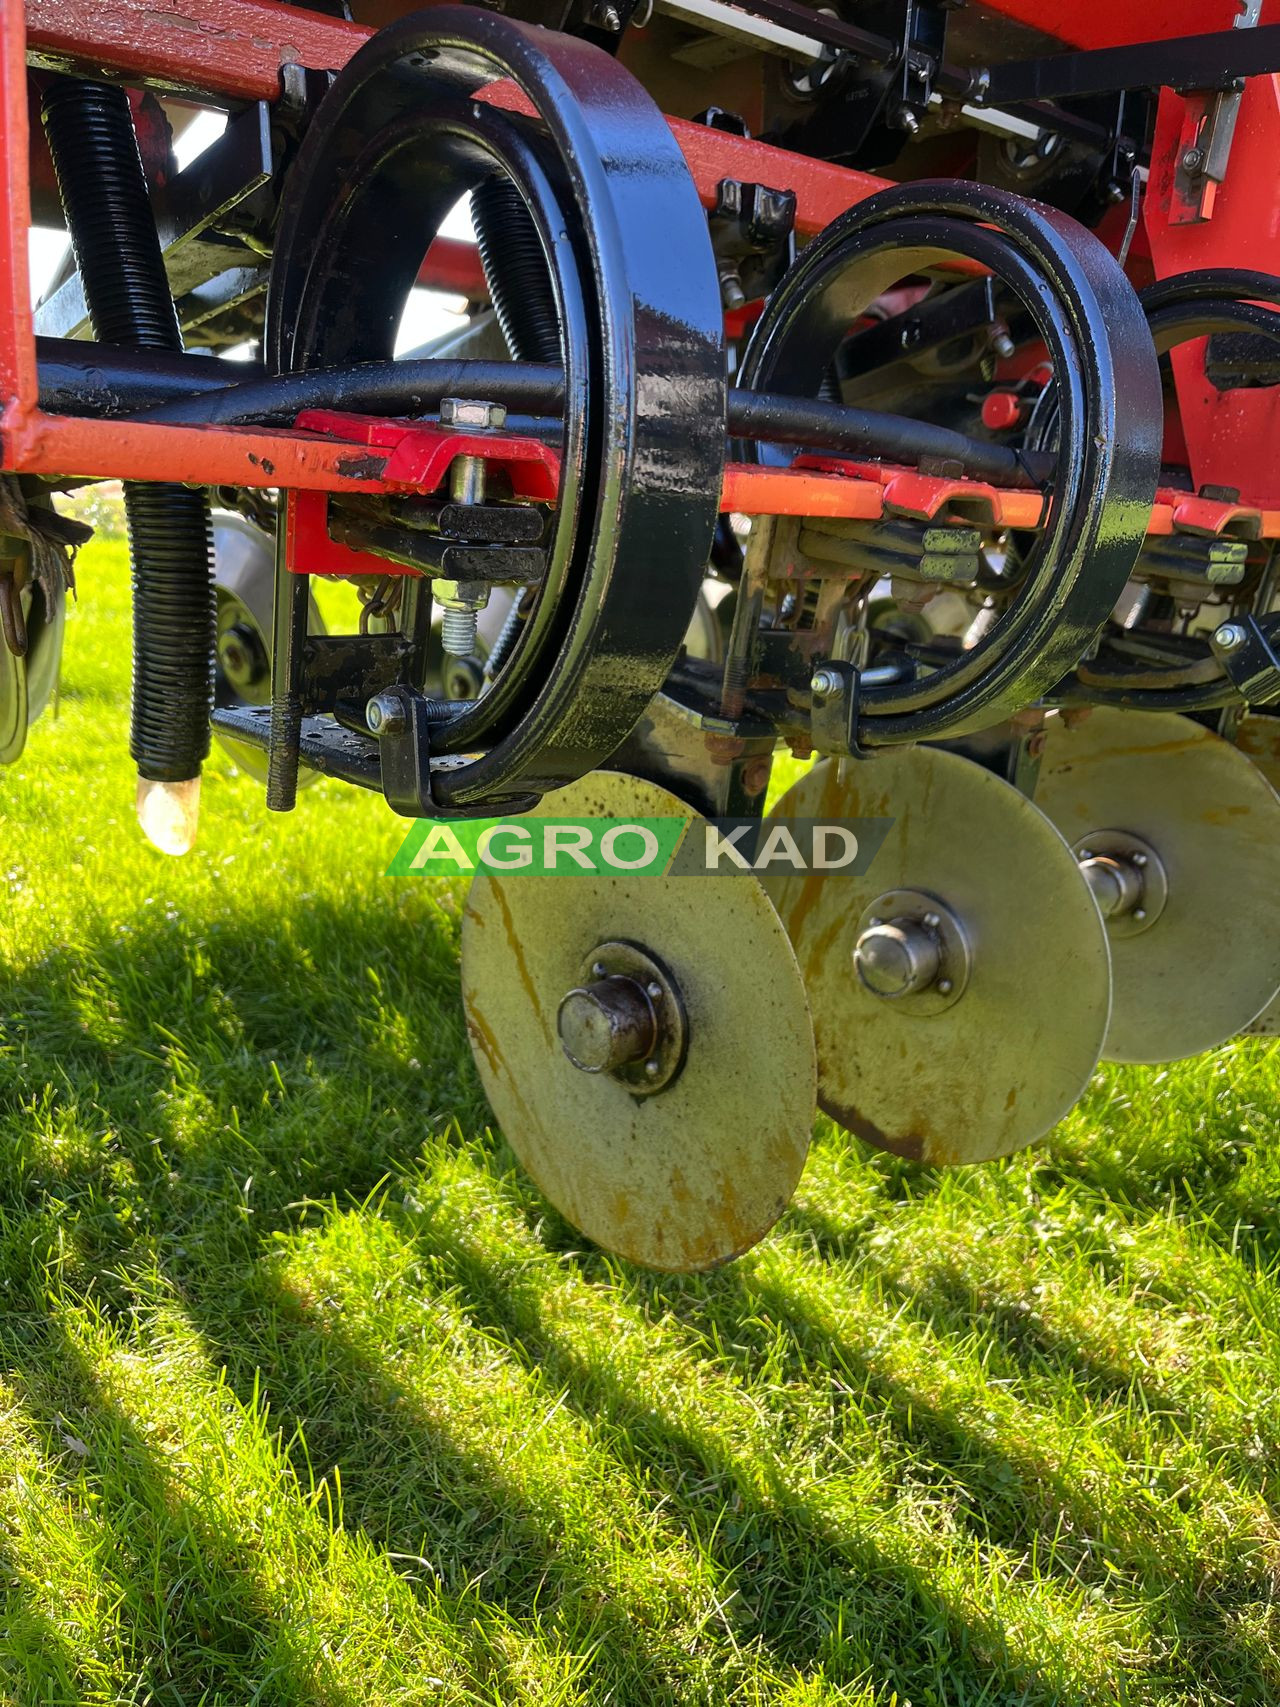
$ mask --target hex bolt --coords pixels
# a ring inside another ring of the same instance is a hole
[[[506,422],[507,411],[504,405],[492,402],[447,397],[440,400],[439,419],[442,425],[481,431],[501,428]]]
[[[1215,632],[1213,638],[1215,646],[1225,651],[1235,650],[1247,641],[1247,632],[1243,625],[1233,622],[1229,622],[1220,626]]]
[[[1185,150],[1181,157],[1181,164],[1184,170],[1190,173],[1194,173],[1200,169],[1204,161],[1203,151],[1198,148],[1192,147]]]
[[[816,670],[811,678],[810,687],[813,694],[821,698],[832,698],[838,696],[843,690],[843,679],[837,671],[824,667]]]
[[[918,134],[920,127],[919,119],[911,107],[904,104],[899,106],[894,115],[894,122],[897,127],[907,132],[912,138]]]
[[[1006,327],[997,325],[993,332],[991,339],[991,346],[995,353],[1003,360],[1010,360],[1016,353],[1016,346]]]
[[[381,693],[368,700],[365,713],[367,726],[371,733],[378,737],[402,732],[408,726],[405,710],[398,697],[389,693]]]

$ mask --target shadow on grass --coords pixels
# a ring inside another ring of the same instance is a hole
[[[20,1213],[36,1191],[77,1229],[78,1267],[68,1281],[125,1313],[136,1244],[154,1256],[244,1403],[264,1388],[278,1419],[303,1424],[317,1474],[341,1464],[348,1514],[380,1548],[415,1524],[422,1535],[444,1536],[463,1492],[477,1515],[436,1557],[442,1574],[432,1604],[471,1620],[477,1550],[492,1560],[479,1594],[517,1619],[540,1616],[548,1577],[590,1614],[592,1640],[617,1681],[613,1701],[645,1707],[681,1700],[677,1684],[658,1681],[653,1646],[624,1609],[602,1604],[599,1587],[501,1473],[495,1454],[447,1436],[338,1325],[283,1299],[264,1256],[275,1233],[297,1231],[320,1199],[366,1199],[385,1172],[415,1155],[422,1131],[484,1123],[483,1102],[465,1051],[453,938],[438,915],[378,907],[352,915],[314,903],[300,916],[136,925],[126,937],[104,934],[82,954],[59,952],[1,986],[0,1094],[13,1112],[11,1141],[0,1161],[0,1198]],[[884,1687],[925,1696],[943,1686],[964,1702],[1084,1703],[1048,1671],[1029,1674],[1000,1651],[999,1631],[971,1627],[923,1567],[889,1557],[870,1540],[825,1535],[799,1505],[759,1499],[695,1434],[659,1414],[630,1387],[560,1343],[510,1274],[433,1234],[420,1217],[407,1225],[460,1285],[469,1315],[522,1365],[550,1376],[590,1427],[603,1415],[636,1431],[640,1467],[678,1519],[725,1571],[750,1582],[759,1613],[741,1632],[800,1670],[821,1662],[835,1684],[871,1672]],[[951,1413],[931,1412],[846,1345],[838,1348],[844,1386],[869,1395],[902,1439],[925,1450],[965,1493],[963,1516],[977,1539],[1028,1548],[1063,1504],[1086,1527],[1108,1515],[1089,1492],[1064,1481],[1044,1488]],[[748,1365],[775,1342],[751,1324],[763,1304],[788,1333],[787,1376],[810,1379],[804,1350],[816,1331],[792,1298],[731,1271],[694,1284],[634,1276],[637,1297],[701,1334],[713,1324]],[[132,1499],[143,1513],[175,1498],[154,1457],[117,1409],[112,1416],[58,1324],[46,1318],[38,1332],[4,1339],[37,1409],[72,1384],[79,1413],[120,1439]],[[1240,1583],[1206,1603],[1176,1551],[1166,1561],[1164,1624],[1189,1655],[1215,1648]],[[230,1655],[243,1638],[253,1658],[274,1640],[253,1597],[223,1616]],[[50,1121],[74,1120],[79,1136],[52,1162],[32,1145],[23,1099]],[[239,1583],[245,1575],[204,1517],[182,1516],[191,1542]],[[111,1566],[140,1593],[158,1564],[115,1535]],[[1229,1667],[1236,1701],[1269,1700],[1265,1679],[1242,1650]],[[843,1651],[832,1635],[843,1602],[860,1601],[859,1638]],[[422,1068],[409,1068],[387,1016],[418,1042]],[[885,1192],[920,1195],[920,1180],[890,1169]],[[302,948],[318,970],[301,980],[291,958]],[[369,969],[376,971],[378,1015],[368,1014]],[[730,1490],[741,1512],[732,1527],[723,1522]],[[934,1307],[904,1299],[922,1322]],[[316,1368],[331,1377],[317,1403]]]
[[[18,1312],[0,1317],[0,1345],[28,1417],[53,1456],[60,1427],[71,1426],[85,1451],[63,1482],[63,1495],[77,1509],[82,1527],[94,1531],[93,1562],[111,1618],[125,1628],[121,1665],[133,1699],[170,1707],[220,1697],[229,1663],[257,1676],[245,1685],[260,1699],[291,1707],[362,1707],[349,1691],[339,1688],[322,1652],[294,1653],[290,1632],[274,1617],[249,1548],[233,1541],[227,1525],[182,1496],[172,1471],[155,1448],[102,1389],[95,1373],[54,1315],[34,1316],[40,1298],[31,1297],[25,1322]],[[79,1701],[83,1684],[79,1657],[42,1607],[20,1590],[11,1568],[11,1591],[21,1600],[6,1645],[9,1666],[16,1671],[24,1648],[40,1670],[39,1689],[19,1699],[61,1704]],[[99,1472],[125,1493],[119,1498],[95,1497]],[[56,1234],[47,1226],[22,1229],[33,1245]]]

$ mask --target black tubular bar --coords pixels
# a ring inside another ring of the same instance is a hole
[[[757,441],[828,448],[886,460],[913,463],[923,460],[961,464],[965,471],[1007,485],[1037,485],[1051,479],[1057,457],[1045,452],[1026,453],[914,418],[827,401],[735,388],[728,393],[728,428],[731,435]]]
[[[934,63],[931,85],[939,94],[992,108],[1146,88],[1207,89],[1230,87],[1237,79],[1280,71],[1280,23],[1088,50],[1066,51],[1054,55],[987,66],[961,67],[943,61]],[[897,67],[904,53],[904,42],[876,34],[835,15],[789,0],[730,0],[742,11],[788,28],[870,65]],[[1053,130],[1074,116],[1049,110],[1027,114]]]
[[[1055,100],[1135,89],[1164,87],[1199,90],[1230,87],[1237,79],[1280,71],[1280,23],[1244,28],[1235,28],[1163,40],[1061,54],[997,65],[987,69],[982,87],[970,97],[990,107],[1040,100]]]
[[[515,412],[553,416],[563,407],[563,379],[559,367],[535,363],[429,360],[375,363],[267,377],[258,364],[224,362],[216,358],[127,351],[75,340],[37,339],[41,407],[55,413],[121,416],[154,423],[213,425],[291,424],[304,409],[322,408],[367,413],[424,413],[452,395],[503,402]],[[728,393],[727,431],[738,438],[851,452],[861,456],[915,464],[922,459],[960,463],[967,472],[1002,484],[1035,485],[1050,478],[1054,459],[1045,453],[1025,453],[921,420],[827,401],[732,389]]]

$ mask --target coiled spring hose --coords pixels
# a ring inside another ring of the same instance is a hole
[[[197,778],[209,750],[214,671],[215,615],[212,532],[207,494],[181,485],[130,481],[123,486],[132,566],[133,619],[133,680],[130,749],[141,780],[175,784]],[[181,352],[182,339],[163,261],[127,96],[122,89],[71,79],[58,79],[46,90],[42,116],[90,321],[97,340],[109,344]]]

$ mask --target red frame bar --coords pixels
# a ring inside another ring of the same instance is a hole
[[[242,428],[164,427],[57,417],[39,411],[27,264],[27,229],[30,221],[27,50],[40,62],[147,82],[216,101],[275,100],[283,64],[338,70],[372,32],[360,26],[269,0],[184,0],[181,8],[159,9],[148,0],[46,0],[0,0],[0,192],[0,466],[27,472],[330,491],[382,489],[376,456],[354,457],[349,444],[297,432]],[[796,191],[798,235],[812,236],[850,206],[883,187],[885,180],[678,119],[668,119],[706,207],[713,205],[720,179],[733,177]],[[1195,354],[1187,349],[1175,357],[1193,473],[1198,481],[1234,477],[1248,504],[1275,503],[1272,472],[1276,401],[1268,394],[1244,393],[1202,399],[1185,370]],[[1237,256],[1240,221],[1230,216],[1240,202],[1269,254],[1277,254],[1274,221],[1256,221],[1253,191],[1264,168],[1257,146],[1275,147],[1278,79],[1253,79],[1247,92],[1229,177],[1209,223],[1179,229],[1177,262],[1220,263]],[[1154,26],[1145,8],[1133,4],[1101,14],[1088,0],[1070,0],[1054,29],[1083,46],[1176,33],[1173,13]],[[1172,96],[1166,92],[1146,214],[1158,275],[1177,269],[1162,194]],[[428,267],[433,277],[442,265],[455,289],[474,282],[474,257],[462,246],[436,244]],[[765,482],[761,471],[735,471],[726,479],[726,504],[741,509],[729,488],[751,489],[758,509]],[[1042,15],[1041,0],[988,0],[993,9],[1012,19]],[[1177,0],[1177,19],[1194,6],[1197,28],[1204,28],[1203,0]],[[794,497],[801,487],[770,476],[777,503]],[[484,96],[500,103],[515,91],[495,83]],[[1280,0],[1267,0],[1266,14],[1280,9]],[[1265,115],[1256,139],[1254,114]],[[822,501],[811,486],[806,502]]]
[[[266,0],[185,0],[181,9],[160,9],[142,0],[31,0],[25,11],[15,0],[0,4],[0,131],[4,200],[0,213],[0,467],[34,473],[337,491],[381,489],[375,458],[355,458],[343,443],[286,431],[144,425],[51,416],[39,410],[28,278],[27,233],[30,222],[27,50],[40,62],[154,83],[175,91],[234,101],[278,98],[281,66],[291,62],[338,70],[372,32],[362,27]],[[884,181],[683,121],[669,120],[706,205],[713,205],[720,178],[739,177],[797,191],[799,234],[812,235],[847,207],[883,186]],[[454,268],[465,257],[432,251]],[[489,96],[502,100],[500,85]]]

